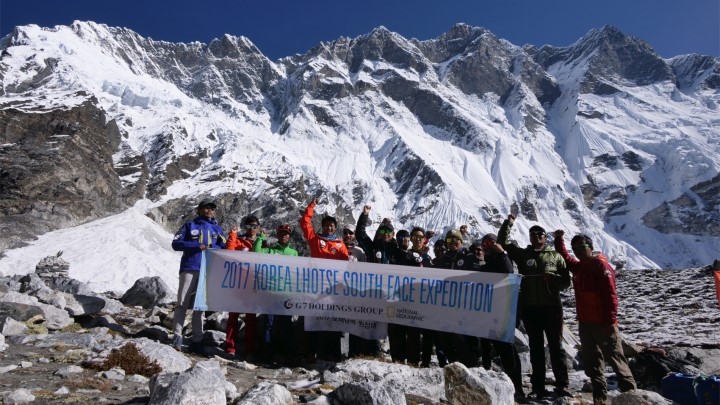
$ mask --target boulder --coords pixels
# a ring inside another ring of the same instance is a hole
[[[3,396],[3,403],[8,405],[13,404],[26,404],[31,403],[35,401],[35,397],[30,390],[24,388],[20,388],[8,393]]]
[[[39,307],[34,305],[14,302],[0,302],[0,317],[7,318],[11,318],[20,322],[25,322],[37,316],[42,316],[43,314]],[[0,297],[4,294],[0,293]]]
[[[116,347],[119,347],[125,344],[125,342],[131,342],[135,344],[140,352],[146,356],[151,360],[156,362],[163,370],[163,372],[181,372],[186,370],[191,367],[192,362],[188,357],[178,352],[170,346],[156,342],[146,338],[129,339]]]
[[[82,326],[86,328],[95,328],[102,327],[107,328],[116,332],[125,333],[129,333],[126,327],[117,323],[110,315],[103,315],[98,317],[92,318],[84,322],[82,322]]]
[[[101,312],[105,306],[105,300],[99,297],[79,294],[60,293],[63,294],[66,302],[64,309],[72,316],[91,315]]]
[[[172,332],[169,330],[157,325],[152,326],[148,327],[141,330],[134,335],[134,337],[139,338],[147,338],[159,342],[165,342],[169,339]]]
[[[262,382],[250,388],[234,404],[241,405],[279,405],[284,404],[291,405],[295,403],[292,395],[285,387],[273,382]]]
[[[83,368],[79,366],[75,365],[70,365],[68,366],[62,367],[55,372],[54,374],[59,376],[63,378],[67,378],[75,374],[78,374],[83,372]]]
[[[444,378],[442,369],[436,368],[416,368],[405,365],[362,359],[353,359],[337,364],[333,369],[324,371],[320,381],[325,385],[337,387],[347,383],[360,382],[375,382],[398,387],[404,392],[410,394],[415,402],[438,403],[445,400],[445,391],[443,387]]]
[[[43,277],[44,282],[50,289],[71,294],[76,294],[93,295],[93,292],[87,284],[85,283],[66,276],[54,275],[50,277]]]
[[[19,281],[21,283],[20,287],[19,292],[31,295],[34,295],[34,291],[35,292],[42,289],[48,288],[41,277],[35,273],[29,273],[20,278]]]
[[[108,314],[116,314],[124,310],[125,307],[119,300],[101,295],[96,295],[96,297],[102,299],[105,303],[104,308],[103,306],[102,312]]]
[[[409,402],[406,399],[404,391],[399,387],[392,384],[365,381],[363,382],[355,382],[345,383],[328,395],[328,399],[333,403],[345,404],[370,405],[404,405]]]
[[[61,329],[73,323],[72,319],[67,312],[50,305],[41,303],[34,297],[11,291],[3,293],[0,293],[0,301],[4,301],[6,303],[12,303],[23,304],[37,307],[41,311],[42,315],[45,320],[43,324],[46,328],[53,330]],[[22,320],[14,316],[12,318]]]
[[[0,316],[0,334],[7,336],[13,336],[27,334],[29,329],[25,324],[17,321],[11,317],[7,316]]]
[[[39,302],[54,306],[55,307],[61,309],[65,309],[67,302],[65,296],[66,293],[59,291],[54,291],[47,287],[46,287],[34,292],[32,295],[36,297]]]
[[[15,291],[19,291],[21,287],[21,282],[20,284],[18,275],[10,277],[6,276],[7,277],[0,277],[0,292]]]
[[[655,392],[642,390],[638,389],[639,390],[633,390],[622,393],[612,398],[612,405],[672,405],[673,401],[667,399]]]
[[[226,405],[225,388],[226,381],[222,369],[217,361],[199,361],[195,366],[188,370],[177,374],[163,373],[153,376],[150,381],[150,397],[149,404],[158,405],[180,405],[184,404],[191,405]]]
[[[127,306],[141,306],[146,309],[150,309],[159,304],[171,302],[174,294],[160,277],[156,276],[152,277],[145,277],[137,280],[134,284],[122,297],[120,301]]]
[[[96,339],[96,336],[88,333],[58,333],[48,334],[34,343],[35,347],[43,347],[43,348],[60,346],[63,347],[72,347],[90,350],[96,349],[99,345],[98,339]]]
[[[4,335],[0,333],[0,352],[1,352],[5,351],[8,347],[8,346],[5,342],[5,337]]]
[[[510,405],[514,404],[514,388],[512,383],[506,374],[480,368],[469,369],[459,362],[456,362],[444,367],[445,387],[445,392],[448,402],[458,404],[497,405],[504,404]]]

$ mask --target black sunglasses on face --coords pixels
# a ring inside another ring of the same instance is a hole
[[[540,237],[538,238],[545,236],[545,232],[535,231],[534,232],[530,232],[530,235],[533,236]]]
[[[346,229],[342,231],[344,232],[342,233],[349,235],[353,235],[354,233],[355,232]]]
[[[259,224],[246,224],[245,227],[246,228],[254,229],[259,227]]]

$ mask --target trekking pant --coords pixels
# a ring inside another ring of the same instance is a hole
[[[257,321],[257,317],[255,313],[246,313],[244,317],[245,330],[244,333],[244,355],[255,354],[256,350]],[[226,329],[225,350],[229,353],[234,353],[236,350],[235,344],[239,328],[239,313],[234,312],[230,312],[228,317]]]
[[[479,350],[479,341],[478,337],[453,333],[448,333],[449,342],[446,346],[446,353],[449,363],[460,362],[467,367],[477,367],[480,353]]]
[[[429,367],[434,344],[440,367],[443,367],[449,363],[445,353],[446,345],[449,341],[448,333],[427,329],[421,329],[422,336],[421,347],[421,366],[425,367]]]
[[[404,363],[407,359],[409,365],[417,365],[420,360],[420,330],[414,327],[390,323],[388,326],[388,334],[392,361]]]
[[[516,394],[523,393],[521,367],[519,356],[514,346],[514,344],[510,343],[481,338],[482,364],[486,370],[492,369],[492,352],[493,348],[501,360],[502,368],[512,381],[515,388]]]
[[[351,334],[349,336],[349,344],[348,353],[349,357],[352,357],[360,355],[379,357],[380,355],[380,344],[379,340],[367,339]]]
[[[593,399],[596,404],[607,404],[607,383],[605,377],[605,363],[607,362],[617,375],[620,390],[623,392],[636,389],[636,383],[623,353],[621,343],[619,331],[616,325],[606,326],[584,322],[579,322],[579,336],[582,349],[582,355],[585,368],[585,374],[590,378],[593,389]]]
[[[179,277],[179,284],[177,298],[177,302],[174,314],[173,325],[173,332],[176,337],[181,337],[183,333],[183,329],[187,310],[193,307],[199,276],[199,271],[181,271]],[[203,334],[203,311],[193,311],[191,324],[192,328],[192,342],[201,342]]]
[[[552,369],[556,382],[556,389],[567,389],[569,382],[568,371],[565,360],[565,353],[562,349],[561,344],[563,324],[562,306],[524,306],[522,318],[528,336],[532,369],[531,381],[533,392],[545,392],[545,360],[544,341],[547,337]]]

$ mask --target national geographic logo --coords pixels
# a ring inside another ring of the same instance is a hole
[[[387,318],[403,319],[415,321],[424,321],[425,317],[420,315],[417,310],[413,310],[402,308],[397,308],[393,306],[389,306],[387,309]]]

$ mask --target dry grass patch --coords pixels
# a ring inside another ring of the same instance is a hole
[[[70,380],[64,385],[70,389],[93,389],[98,390],[102,392],[106,392],[111,390],[113,386],[112,382],[106,379],[102,379],[93,377],[85,377],[78,379]]]
[[[163,370],[155,361],[150,359],[139,351],[136,345],[132,343],[128,343],[118,349],[113,349],[105,362],[98,365],[91,365],[91,367],[100,371],[106,371],[115,368],[121,368],[125,371],[127,375],[139,374],[149,378]]]

